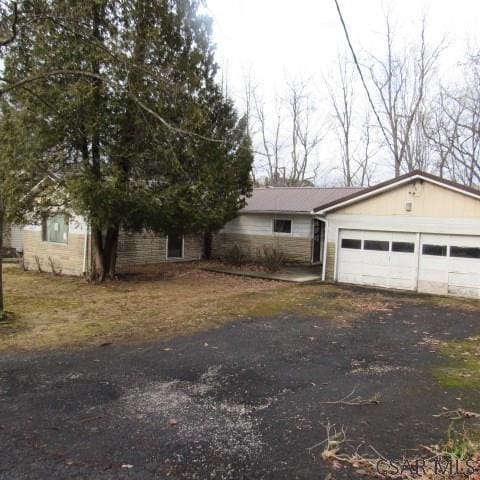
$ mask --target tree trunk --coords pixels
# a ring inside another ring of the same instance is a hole
[[[3,211],[0,210],[0,321],[3,321],[5,318],[4,306],[3,289],[3,236],[4,218]]]
[[[109,227],[105,233],[99,228],[93,228],[92,233],[94,256],[94,265],[92,275],[92,279],[99,281],[111,280],[115,279],[117,255],[119,232],[119,227]]]

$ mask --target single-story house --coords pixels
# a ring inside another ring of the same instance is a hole
[[[236,219],[230,222],[214,237],[213,252],[219,256],[236,244],[252,253],[263,246],[272,246],[281,249],[295,261],[323,265],[324,280],[442,294],[447,294],[480,298],[480,191],[421,171],[415,171],[365,189],[271,188],[255,189],[252,197]]]
[[[480,298],[480,191],[421,171],[415,171],[369,188],[259,188],[254,190],[245,207],[211,239],[212,257],[224,257],[235,245],[254,258],[265,246],[281,250],[288,258],[297,263],[317,265],[323,269],[323,280],[442,294],[447,294]],[[26,268],[50,271],[52,267],[65,274],[82,275],[89,271],[92,262],[90,233],[87,222],[82,217],[57,214],[44,219],[40,225],[24,226],[24,260]],[[122,232],[119,242],[118,271],[137,266],[172,261],[197,260],[204,256],[204,239],[202,235],[160,236],[145,232],[132,234]]]

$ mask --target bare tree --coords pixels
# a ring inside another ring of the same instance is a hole
[[[357,106],[355,100],[356,96],[355,85],[355,66],[349,62],[346,55],[338,57],[338,77],[326,83],[337,126],[335,133],[340,150],[342,167],[343,182],[345,186],[359,185],[363,186],[369,184],[371,175],[369,170],[370,166],[369,161],[374,154],[372,150],[372,137],[369,109],[360,123],[355,121]]]
[[[463,85],[459,87],[442,88],[438,97],[431,122],[427,128],[427,133],[433,149],[437,155],[438,169],[441,176],[447,175],[457,181],[469,186],[480,185],[480,68],[478,57],[470,56],[464,66],[462,73]]]
[[[371,55],[370,76],[376,95],[379,113],[382,121],[386,144],[393,157],[395,176],[400,175],[401,171],[407,171],[416,168],[420,165],[424,168],[426,139],[423,134],[424,130],[422,126],[422,111],[424,102],[427,96],[427,88],[444,46],[444,41],[431,48],[426,39],[426,19],[422,20],[419,40],[401,51],[396,48],[390,20],[387,16],[386,21],[386,51],[385,56],[379,57]]]
[[[288,174],[284,179],[285,185],[294,186],[313,185],[317,174],[319,165],[315,158],[315,154],[324,137],[312,123],[315,108],[311,93],[308,88],[309,86],[308,82],[301,80],[287,81],[287,95],[286,100],[290,117],[291,159],[290,169],[288,170]]]

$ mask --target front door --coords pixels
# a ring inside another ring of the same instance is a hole
[[[313,219],[313,248],[312,263],[320,263],[322,259],[321,257],[323,237],[324,229],[322,228],[323,222],[317,219]]]

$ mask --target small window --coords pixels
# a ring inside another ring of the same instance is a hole
[[[291,220],[283,219],[274,219],[273,228],[274,233],[279,233],[290,234],[292,231],[292,222]]]
[[[422,254],[424,255],[439,256],[446,256],[447,254],[447,247],[444,245],[440,245],[424,244],[422,247]]]
[[[450,249],[450,256],[452,257],[465,258],[469,258],[480,259],[480,248],[474,247],[465,247],[451,246]]]
[[[342,248],[355,249],[361,249],[361,240],[357,239],[342,239],[341,246]]]
[[[389,243],[390,242],[386,241],[365,240],[364,243],[364,248],[365,250],[384,251],[389,251]]]
[[[167,258],[183,258],[183,235],[175,234],[169,234],[167,238]]]
[[[57,214],[44,217],[42,224],[42,240],[47,242],[60,243],[67,243],[68,239],[68,219],[65,215],[61,214]]]
[[[392,252],[394,252],[413,253],[415,248],[414,247],[414,243],[408,242],[392,242]]]

